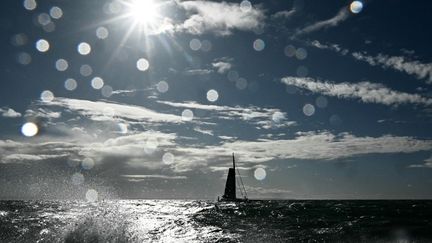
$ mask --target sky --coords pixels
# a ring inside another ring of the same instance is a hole
[[[301,0],[273,1],[246,1],[112,0],[106,1],[68,0],[5,0],[0,9],[0,44],[2,51],[0,58],[0,199],[73,199],[94,200],[127,198],[214,199],[223,193],[227,172],[231,164],[231,154],[235,153],[238,168],[250,198],[293,199],[432,199],[432,55],[430,32],[432,4],[425,1],[323,1]]]

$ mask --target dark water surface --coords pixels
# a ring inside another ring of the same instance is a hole
[[[432,201],[288,201],[257,201],[246,203],[216,203],[209,201],[155,200],[113,200],[93,203],[78,201],[0,201],[0,242],[7,242],[432,242]]]

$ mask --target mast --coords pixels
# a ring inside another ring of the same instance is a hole
[[[233,154],[233,168],[229,168],[228,172],[227,179],[225,187],[225,191],[223,197],[223,198],[231,200],[235,200],[236,198],[236,178],[234,153]]]

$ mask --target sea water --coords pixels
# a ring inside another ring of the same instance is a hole
[[[218,203],[211,201],[173,200],[111,200],[95,202],[75,201],[0,201],[0,242],[432,242],[432,201],[352,201],[320,200],[256,201],[237,203]]]

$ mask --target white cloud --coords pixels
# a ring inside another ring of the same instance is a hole
[[[208,135],[213,136],[214,134],[212,130],[208,130],[197,127],[196,126],[193,130],[200,133]]]
[[[288,10],[279,11],[275,13],[270,17],[274,18],[283,18],[288,19],[292,17],[293,15],[297,13],[297,11],[294,7],[293,9],[288,11]]]
[[[6,108],[0,108],[0,112],[3,117],[10,118],[17,118],[22,116],[21,113],[17,112],[11,108],[4,107]]]
[[[411,168],[432,168],[432,155],[431,157],[423,161],[425,162],[422,164],[415,164],[408,166]]]
[[[61,159],[74,158],[78,161],[83,158],[92,158],[98,166],[106,161],[115,161],[120,167],[155,170],[162,169],[168,172],[184,172],[196,169],[213,170],[220,167],[229,166],[231,162],[231,153],[235,152],[239,165],[246,168],[274,160],[297,159],[327,161],[369,154],[412,153],[423,151],[430,151],[432,147],[432,140],[422,140],[411,137],[401,137],[390,135],[386,135],[379,137],[360,137],[347,133],[333,134],[327,131],[319,132],[309,132],[297,133],[293,139],[260,139],[252,141],[238,140],[225,140],[219,145],[188,145],[179,143],[177,135],[172,133],[166,133],[155,131],[147,131],[140,133],[113,138],[98,142],[72,138],[67,142],[41,142],[17,142],[9,140],[0,140],[0,159],[1,163],[22,162],[29,163],[46,159]],[[167,164],[163,163],[162,157],[165,152],[171,152],[174,156],[173,163]]]
[[[345,82],[336,84],[328,81],[322,81],[311,78],[291,77],[286,77],[281,80],[284,84],[294,86],[311,91],[312,92],[340,98],[355,99],[359,99],[363,102],[368,103],[375,103],[387,105],[413,104],[430,105],[432,104],[432,99],[426,98],[416,94],[405,93],[391,89],[381,84],[366,82],[368,81],[357,83],[349,83]]]
[[[378,137],[360,137],[347,133],[343,133],[336,135],[329,132],[308,132],[306,133],[298,133],[296,138],[288,140],[281,139],[275,140],[265,139],[261,139],[257,141],[237,141],[224,143],[221,147],[229,151],[235,151],[239,156],[241,161],[245,161],[253,163],[259,163],[275,159],[298,159],[321,160],[333,160],[367,154],[400,153],[410,153],[422,151],[429,151],[432,147],[432,140],[421,140],[411,137],[400,137],[389,135]]]
[[[311,42],[308,42],[308,44],[317,48],[322,49],[330,50],[341,54],[344,55],[348,54],[349,52],[349,50],[347,49],[343,49],[337,44],[325,44],[321,43],[317,40],[315,40]]]
[[[425,79],[428,84],[432,84],[432,63],[423,63],[417,60],[411,60],[411,57],[397,56],[391,56],[381,53],[376,56],[369,55],[365,52],[353,52],[352,56],[357,60],[365,62],[372,66],[379,66],[385,69],[391,69],[411,75],[418,79]],[[331,50],[340,54],[345,55],[351,52],[347,49],[342,48],[337,44],[325,44],[321,43],[317,40],[307,43],[310,45],[320,49],[324,49]],[[402,52],[408,55],[412,55],[415,51],[408,51],[402,48]]]
[[[295,35],[301,35],[317,31],[322,29],[326,29],[332,27],[334,27],[338,25],[342,22],[346,20],[350,15],[347,7],[342,7],[339,11],[335,16],[329,19],[321,21],[316,22],[297,31]]]
[[[342,133],[335,135],[327,131],[322,132],[314,132],[298,133],[296,138],[290,139],[279,139],[275,140],[267,139],[260,139],[253,141],[246,141],[242,140],[232,141],[226,141],[217,146],[190,147],[178,146],[175,151],[176,157],[176,163],[173,167],[174,171],[187,171],[196,168],[209,168],[214,171],[224,165],[229,166],[231,162],[230,153],[235,152],[237,160],[241,166],[245,167],[252,166],[249,164],[259,164],[275,160],[294,159],[298,159],[322,161],[328,161],[370,154],[413,153],[423,151],[428,151],[432,149],[432,140],[421,140],[411,137],[400,137],[391,135],[387,135],[379,137],[360,137],[347,133]]]
[[[147,180],[152,179],[172,180],[183,180],[188,178],[185,176],[173,176],[154,174],[150,174],[152,175],[121,175],[121,177],[126,178],[128,181],[133,182],[138,182]]]
[[[250,11],[242,11],[238,3],[203,1],[185,1],[177,3],[186,10],[190,15],[183,23],[176,26],[176,31],[184,31],[196,35],[200,35],[208,32],[223,36],[232,34],[234,30],[249,31],[257,30],[262,28],[265,16],[262,10],[254,6]]]
[[[212,73],[213,71],[214,70],[206,69],[189,69],[191,70],[186,70],[184,73],[187,75],[207,75]]]
[[[158,123],[181,123],[182,121],[181,117],[176,115],[161,113],[157,112],[141,106],[115,103],[103,101],[93,101],[76,99],[62,98],[56,98],[52,101],[43,105],[62,107],[70,111],[76,112],[83,116],[85,116],[97,121],[111,121],[116,118],[137,121],[144,121]]]
[[[163,149],[172,147],[176,145],[175,141],[176,135],[173,133],[164,133],[150,130],[134,134],[112,138],[106,140],[102,142],[94,142],[80,148],[80,155],[83,155],[87,157],[94,157],[97,159],[111,157],[124,157],[130,159],[130,160],[135,159],[139,161],[146,167],[145,160],[152,163],[155,162],[161,162],[160,153],[154,153]],[[155,167],[160,168],[162,165],[157,163],[161,165]]]
[[[233,140],[237,139],[237,137],[227,136],[219,136],[220,139],[227,140]]]
[[[138,89],[122,90],[116,90],[112,91],[112,95],[127,94],[133,94],[139,92],[146,91],[150,91],[154,90],[153,88],[149,88],[147,89]]]
[[[282,196],[285,194],[287,196],[293,193],[292,192],[292,191],[284,189],[276,188],[269,188],[257,187],[245,186],[245,188],[248,194],[254,194],[266,196]]]
[[[214,113],[218,119],[231,120],[237,120],[239,119],[249,123],[254,124],[263,129],[278,128],[293,126],[297,124],[295,121],[289,121],[287,118],[287,114],[276,108],[266,108],[254,106],[243,107],[239,106],[232,107],[230,106],[206,105],[193,102],[182,102],[184,103],[165,101],[156,101],[159,103],[171,106],[180,108],[197,109],[210,111]]]
[[[34,161],[32,162],[50,159],[56,159],[69,156],[67,155],[69,154],[9,154],[2,159],[2,163],[20,162],[29,161]]]
[[[355,59],[366,62],[372,66],[380,66],[384,68],[388,68],[409,74],[414,76],[418,79],[426,79],[426,82],[430,84],[432,83],[432,63],[422,63],[419,61],[413,61],[409,60],[405,57],[401,56],[390,56],[382,54],[378,54],[377,56],[370,56],[365,53],[357,52],[351,53]]]
[[[43,118],[52,119],[56,119],[61,117],[61,112],[56,112],[52,111],[42,108],[38,108],[33,110],[31,109],[26,110],[25,115],[25,117],[32,117]]]
[[[221,61],[217,61],[212,63],[212,67],[215,68],[218,73],[223,74],[230,70],[232,68],[232,64],[228,62]]]

